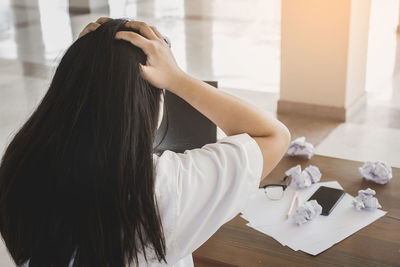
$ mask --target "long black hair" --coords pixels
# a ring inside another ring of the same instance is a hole
[[[66,52],[58,66],[49,89],[37,108],[13,139],[5,151],[0,168],[0,230],[6,245],[15,263],[20,265],[29,260],[29,266],[67,266],[73,256],[75,266],[124,266],[131,263],[137,264],[139,253],[149,260],[149,250],[154,259],[166,262],[165,240],[154,192],[153,143],[157,125],[162,90],[154,87],[140,76],[139,63],[146,64],[146,57],[142,50],[124,41],[113,39],[118,30],[134,30],[124,27],[126,20],[111,20],[77,40]]]

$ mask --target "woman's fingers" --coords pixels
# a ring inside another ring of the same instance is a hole
[[[100,18],[96,20],[96,23],[102,24],[110,20],[111,20],[111,18],[105,17],[100,17]]]
[[[170,47],[171,47],[170,43],[167,37],[165,37],[158,31],[156,27],[152,26],[150,26],[150,27],[156,35],[162,42]]]
[[[80,33],[78,38],[79,38],[88,33],[94,31],[100,26],[101,26],[101,24],[92,22],[93,23],[90,23],[83,29],[81,33]]]
[[[118,33],[117,31],[115,38],[118,39],[127,41],[140,48],[144,51],[144,53],[148,55],[149,52],[153,43],[149,40],[145,38],[139,34],[133,32],[127,31],[119,31]]]
[[[125,23],[127,27],[132,28],[139,31],[139,33],[130,31],[118,31],[114,38],[127,41],[141,49],[147,56],[146,64],[140,65],[142,77],[155,87],[168,89],[174,87],[176,82],[181,79],[183,73],[177,64],[171,50],[168,46],[161,34],[155,29],[142,22],[135,22],[134,21]]]
[[[125,24],[126,26],[139,31],[141,35],[142,35],[148,39],[151,40],[158,40],[158,38],[154,31],[146,23],[138,21],[130,21]]]
[[[100,17],[100,18],[96,20],[96,22],[89,23],[82,31],[79,35],[78,38],[79,38],[90,32],[94,31],[102,24],[110,20],[111,20],[111,18],[105,17]]]
[[[150,26],[143,22],[137,21],[130,21],[126,23],[126,26],[134,29],[139,30],[140,34],[150,40],[156,40],[160,41],[164,44],[168,45],[170,48],[170,43],[162,35],[154,26]]]
[[[163,36],[160,34],[156,28],[157,27],[151,26],[150,27],[156,35],[156,36],[162,40],[163,40]]]

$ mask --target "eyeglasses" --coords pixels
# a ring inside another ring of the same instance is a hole
[[[278,200],[282,198],[284,193],[284,192],[290,183],[291,178],[290,180],[289,176],[285,176],[282,182],[284,183],[282,184],[268,184],[262,187],[264,190],[267,197],[272,200]]]

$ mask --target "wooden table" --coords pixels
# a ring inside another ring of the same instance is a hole
[[[288,157],[284,157],[278,165],[263,182],[264,184],[278,182],[283,178],[285,170],[298,164],[304,168],[310,165],[318,166],[322,174],[322,181],[337,180],[349,194],[356,196],[359,189],[373,188],[377,193],[377,197],[387,214],[383,217],[318,255],[312,256],[300,251],[294,251],[287,247],[281,245],[272,238],[246,226],[247,221],[238,216],[224,225],[204,244],[193,254],[195,267],[211,266],[318,266],[400,266],[400,169],[393,167],[393,178],[386,186],[367,181],[360,176],[358,169],[363,163],[359,162],[320,156],[315,156],[309,160]]]

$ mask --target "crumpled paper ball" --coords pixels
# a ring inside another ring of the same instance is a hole
[[[285,172],[285,175],[293,177],[292,178],[291,185],[299,189],[305,188],[309,187],[312,183],[316,183],[320,181],[322,175],[318,167],[311,165],[306,168],[302,171],[301,172],[301,167],[302,166],[298,165],[296,166],[291,168]]]
[[[305,142],[306,138],[303,136],[304,137],[300,137],[291,142],[288,148],[287,153],[290,156],[304,156],[308,158],[309,159],[314,155],[315,151],[314,147],[311,143]]]
[[[389,181],[392,177],[392,170],[391,166],[384,162],[366,162],[363,166],[358,168],[359,171],[362,176],[367,179],[379,184],[385,184],[389,182]]]
[[[297,208],[296,212],[293,216],[293,218],[297,225],[301,225],[307,222],[312,220],[316,217],[322,213],[322,206],[318,204],[319,203],[315,200],[311,200],[306,202]]]
[[[377,198],[373,197],[376,193],[375,191],[369,188],[365,190],[359,190],[358,192],[358,196],[353,200],[353,204],[356,209],[359,210],[374,210],[378,208],[382,208],[382,207],[379,203]]]

